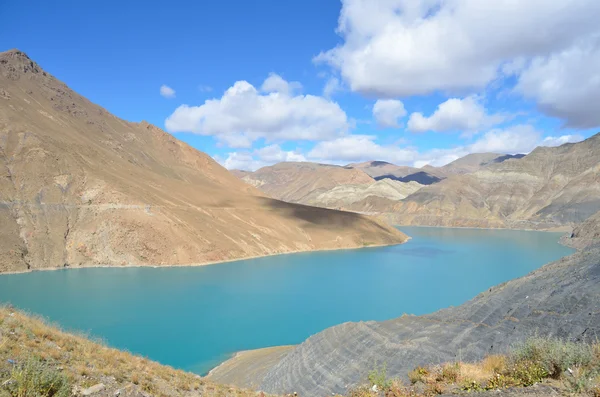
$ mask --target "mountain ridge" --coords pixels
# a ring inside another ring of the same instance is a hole
[[[132,123],[119,118],[71,90],[18,50],[0,53],[0,272],[62,267],[191,265],[281,253],[321,249],[353,248],[371,245],[402,243],[407,238],[395,229],[377,220],[355,214],[285,203],[272,199],[235,177],[207,155],[178,140],[161,129],[146,122]]]

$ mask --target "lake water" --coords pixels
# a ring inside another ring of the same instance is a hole
[[[110,345],[144,355],[159,362],[203,374],[236,351],[276,345],[300,343],[309,336],[333,325],[348,321],[390,319],[406,313],[422,314],[462,303],[494,285],[524,275],[546,263],[571,253],[571,249],[558,244],[559,233],[521,231],[400,227],[414,239],[404,245],[378,248],[283,255],[200,267],[176,268],[123,268],[75,269],[0,276],[0,302],[9,302],[18,307],[44,316],[70,330],[79,330],[100,338]]]

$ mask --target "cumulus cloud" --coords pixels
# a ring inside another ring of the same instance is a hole
[[[547,137],[542,140],[539,146],[558,146],[562,145],[566,143],[574,143],[579,142],[584,140],[584,136],[577,134],[571,135],[565,135],[557,137]]]
[[[346,113],[334,102],[320,96],[294,94],[300,87],[298,83],[284,81],[279,75],[271,74],[263,84],[260,91],[247,81],[239,81],[227,90],[221,98],[207,100],[200,106],[181,105],[165,120],[165,127],[170,132],[184,132],[215,136],[224,143],[234,140],[241,141],[243,136],[250,143],[262,137],[268,141],[281,140],[305,140],[316,141],[330,139],[345,134],[350,126]]]
[[[540,109],[551,115],[565,119],[569,126],[587,127],[600,125],[600,115],[591,108],[598,99],[598,75],[594,69],[599,57],[597,39],[600,34],[600,3],[596,0],[533,0],[516,2],[512,0],[483,1],[479,0],[343,0],[337,31],[343,40],[342,44],[315,57],[316,62],[326,63],[338,71],[351,90],[380,97],[402,97],[427,94],[440,91],[450,92],[483,88],[495,80],[510,75],[521,76],[518,90],[537,101]]]
[[[394,128],[400,127],[399,119],[403,117],[407,114],[403,104],[400,100],[391,99],[377,100],[372,109],[373,115],[378,125],[383,128],[389,127]]]
[[[488,114],[485,108],[475,96],[469,96],[463,99],[452,98],[440,104],[432,115],[428,117],[418,112],[412,113],[407,124],[408,129],[412,132],[418,132],[433,131],[437,132],[454,131],[461,131],[466,133],[480,131],[478,130],[489,128],[506,120],[507,116],[499,114]]]
[[[168,86],[163,84],[160,88],[160,95],[166,98],[174,98],[176,93],[175,90]]]
[[[486,1],[472,0],[388,0],[380,3],[367,0],[344,0],[337,30],[344,40],[343,44],[318,56],[316,61],[324,61],[339,69],[353,90],[384,95],[406,95],[423,94],[437,90],[480,87],[494,79],[500,66],[507,61],[523,56],[535,56],[566,48],[582,36],[598,32],[597,20],[600,14],[600,4],[594,0],[534,0],[516,3],[511,0]]]
[[[272,72],[263,83],[261,87],[261,91],[268,93],[280,93],[288,95],[292,95],[296,91],[303,89],[301,83],[297,82],[289,82],[285,80],[280,76]]]
[[[228,153],[227,159],[216,158],[223,166],[229,169],[238,169],[254,171],[260,168],[280,162],[288,161],[299,162],[306,161],[305,156],[295,151],[288,151],[282,150],[280,146],[275,144],[251,151],[235,152]]]
[[[328,98],[332,96],[337,92],[342,90],[342,87],[340,82],[338,78],[334,77],[330,77],[326,82],[326,83],[323,90],[323,95]]]
[[[516,90],[526,96],[535,100],[540,110],[549,115],[565,120],[566,126],[577,128],[592,128],[600,125],[600,111],[598,107],[600,100],[600,38],[579,45],[545,57],[535,57],[523,71],[519,78]]]
[[[345,163],[372,160],[384,160],[401,164],[413,161],[416,151],[413,149],[407,149],[396,146],[383,146],[376,143],[376,136],[370,135],[348,135],[334,140],[323,142],[319,142],[308,154],[308,158],[322,162]]]

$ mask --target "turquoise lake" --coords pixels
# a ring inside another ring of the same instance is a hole
[[[405,313],[422,314],[462,303],[494,285],[524,275],[546,263],[572,253],[571,249],[558,244],[560,233],[496,230],[401,227],[412,239],[406,244],[389,247],[282,255],[200,267],[164,268],[113,268],[75,269],[0,276],[0,301],[42,315],[69,330],[77,330],[102,339],[109,345],[138,353],[160,362],[203,374],[236,351],[278,345],[300,343],[309,336],[333,325],[348,321],[391,319]]]

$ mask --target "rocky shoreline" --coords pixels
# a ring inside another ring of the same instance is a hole
[[[403,377],[416,366],[459,360],[470,361],[478,360],[489,354],[502,353],[516,343],[536,334],[547,335],[579,341],[590,341],[600,336],[600,264],[600,241],[587,236],[595,236],[600,228],[600,215],[598,214],[581,227],[561,239],[561,243],[579,248],[578,252],[547,265],[525,276],[494,287],[462,305],[422,316],[406,316],[383,322],[344,323],[325,330],[311,337],[277,360],[267,354],[240,355],[235,362],[225,363],[229,368],[227,373],[216,371],[210,376],[214,381],[234,383],[241,386],[258,385],[260,389],[273,393],[287,393],[296,392],[308,396],[348,392],[349,388],[362,382],[374,365],[386,364],[389,376]],[[270,368],[254,378],[237,379],[238,374],[246,371],[250,364]]]

